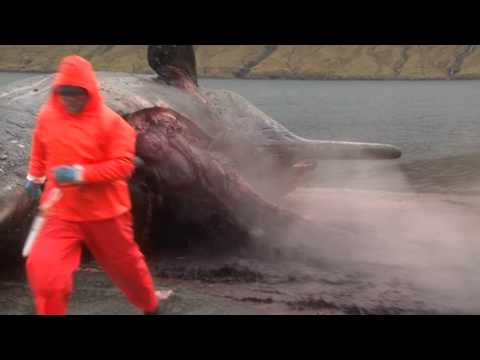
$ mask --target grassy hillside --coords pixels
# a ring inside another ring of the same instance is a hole
[[[292,45],[201,45],[195,47],[198,61],[198,76],[228,78],[237,77],[248,78],[340,79],[467,79],[480,78],[480,50],[476,45],[422,46],[397,45],[393,46],[327,45],[312,46]],[[90,59],[97,70],[121,71],[143,73],[151,73],[146,60],[146,46],[138,45],[65,45],[61,46],[41,45],[0,45],[0,71],[28,71],[49,72],[55,70],[61,58],[66,55],[75,53]]]

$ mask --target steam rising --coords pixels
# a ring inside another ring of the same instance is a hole
[[[399,164],[376,164],[359,162],[332,162],[319,165],[319,170],[312,186],[299,189],[285,200],[285,204],[305,217],[315,221],[321,230],[318,235],[307,239],[296,239],[297,243],[285,243],[284,246],[303,245],[310,259],[316,257],[332,264],[348,263],[353,266],[375,265],[376,276],[398,277],[398,271],[402,272],[404,280],[421,295],[422,299],[429,299],[431,306],[480,313],[480,282],[476,279],[480,269],[480,245],[478,241],[479,231],[480,200],[451,192],[437,193],[419,192],[412,180],[407,177]],[[329,238],[333,231],[342,232],[345,236]]]

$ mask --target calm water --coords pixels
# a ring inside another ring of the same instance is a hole
[[[404,152],[404,159],[411,160],[441,158],[475,152],[480,152],[480,81],[319,81],[243,80],[205,80],[201,83],[209,87],[232,89],[245,97],[276,119],[303,136],[324,139],[340,139],[391,143],[400,146]]]
[[[470,180],[480,178],[480,148],[480,81],[308,81],[276,80],[227,80],[203,79],[199,82],[205,87],[230,89],[242,95],[262,110],[300,135],[311,138],[377,142],[389,143],[399,146],[404,154],[399,164],[406,164],[411,174],[422,177],[441,174],[444,178],[465,178],[470,176]],[[29,76],[28,74],[8,73],[0,73],[0,85]]]

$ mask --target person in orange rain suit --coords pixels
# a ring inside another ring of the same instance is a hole
[[[127,181],[134,169],[134,153],[136,133],[123,119],[104,104],[92,65],[81,57],[74,55],[63,59],[52,88],[48,102],[41,108],[33,135],[30,162],[25,190],[33,198],[40,199],[40,205],[45,202],[53,188],[60,188],[63,196],[48,212],[47,217],[26,261],[27,278],[34,296],[37,315],[66,315],[72,288],[72,275],[80,263],[82,242],[86,246],[112,280],[123,292],[131,303],[148,315],[158,314],[160,301],[165,300],[171,295],[171,291],[155,291],[153,281],[143,256],[134,240],[132,224],[131,205]],[[42,194],[43,183],[45,188]]]

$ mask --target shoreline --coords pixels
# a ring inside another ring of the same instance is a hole
[[[480,80],[480,76],[449,78],[438,77],[428,78],[401,78],[379,77],[338,77],[332,76],[306,77],[284,76],[286,77],[274,76],[247,76],[198,76],[198,80],[249,80],[290,81],[371,81],[375,81],[382,82],[387,81],[400,82],[445,81],[476,81]],[[0,68],[0,74],[17,74],[48,75],[56,72],[34,70],[12,69]],[[133,74],[144,75],[155,75],[150,72],[133,72]],[[132,73],[128,71],[119,71],[99,70],[97,71],[117,73],[119,72]]]

